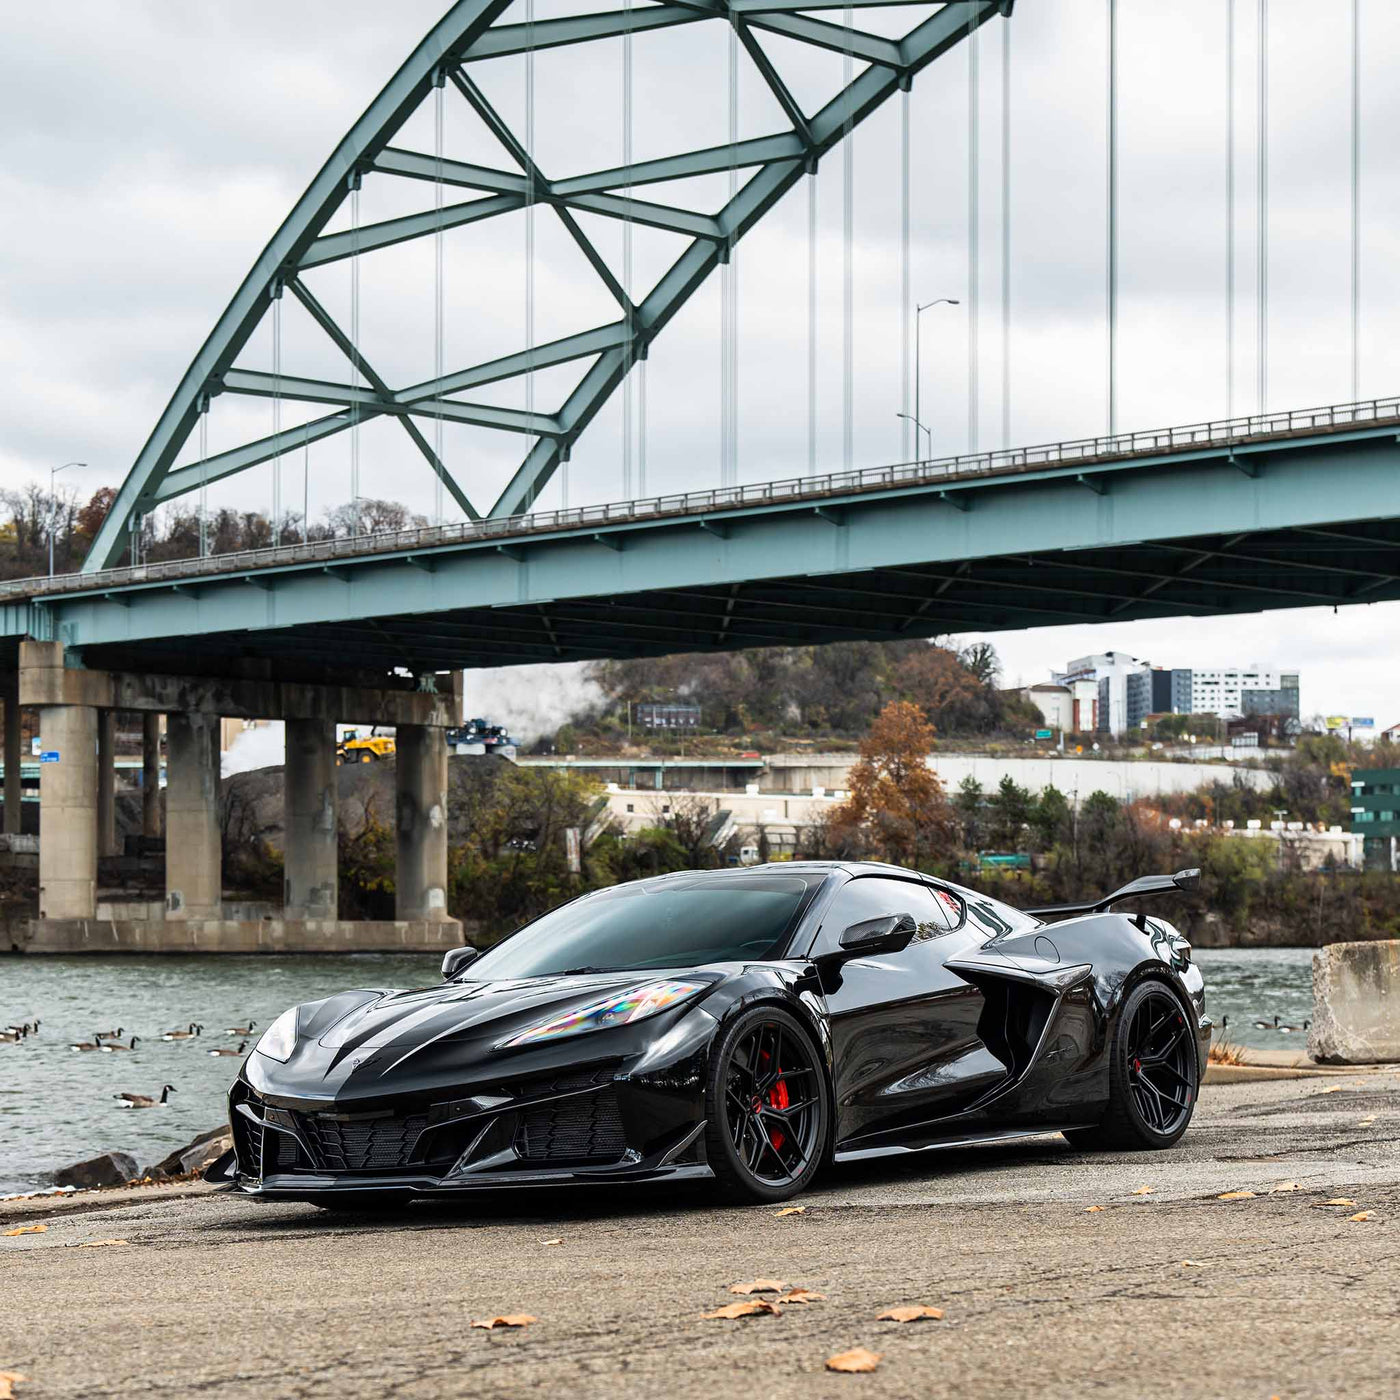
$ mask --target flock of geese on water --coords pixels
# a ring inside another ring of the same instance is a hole
[[[126,1029],[120,1026],[115,1029],[96,1033],[91,1041],[70,1042],[70,1050],[77,1052],[119,1053],[134,1050],[142,1037],[133,1033],[127,1043],[121,1043]],[[166,1106],[171,1093],[177,1092],[174,1085],[165,1084],[159,1097],[124,1092],[113,1095],[120,1108],[133,1109]],[[205,1052],[212,1057],[240,1057],[245,1054],[257,1023],[250,1019],[245,1026],[225,1028],[225,1035],[241,1037],[237,1047],[214,1047]],[[38,1034],[42,1023],[37,1016],[33,1021],[9,1025],[0,1032],[0,1044],[18,1044],[28,1037]],[[192,1022],[185,1028],[166,1031],[158,1038],[163,1042],[179,1042],[192,1040],[200,1036],[205,1028],[202,1023]]]
[[[1306,1019],[1299,1025],[1281,1023],[1281,1019],[1276,1013],[1271,1021],[1257,1019],[1252,1023],[1256,1029],[1267,1031],[1272,1030],[1282,1034],[1305,1033],[1310,1027],[1311,1021]],[[1221,1034],[1228,1030],[1228,1015],[1224,1015],[1221,1021]]]

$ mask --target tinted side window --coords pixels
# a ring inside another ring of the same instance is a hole
[[[938,937],[961,923],[961,910],[954,911],[955,897],[943,895],[917,882],[880,877],[858,877],[841,886],[825,916],[818,945],[819,951],[830,951],[838,946],[841,932],[852,924],[869,919],[907,913],[913,916],[920,928],[915,941]]]

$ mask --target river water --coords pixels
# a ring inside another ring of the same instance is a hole
[[[257,1023],[251,1041],[286,1007],[351,987],[413,987],[430,985],[438,979],[439,958],[435,955],[238,956],[0,957],[0,1025],[42,1018],[41,1031],[17,1045],[0,1045],[0,1195],[43,1187],[56,1168],[113,1149],[131,1153],[144,1168],[223,1120],[225,1092],[237,1073],[238,1059],[209,1055],[211,1048],[237,1047],[240,1037],[226,1034],[226,1028]],[[1257,1030],[1255,1019],[1298,1025],[1311,1016],[1311,949],[1197,950],[1207,983],[1208,1009],[1215,1019],[1229,1017],[1228,1039],[1250,1047],[1301,1048],[1301,1036]],[[119,1027],[140,1039],[130,1053],[76,1052],[69,1045]],[[135,1111],[119,1109],[113,1095],[126,1091],[157,1096],[166,1083],[175,1087],[166,1107]],[[202,1022],[203,1034],[182,1042],[161,1042],[162,1032]]]

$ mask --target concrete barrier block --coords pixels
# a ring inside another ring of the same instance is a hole
[[[1400,1062],[1400,940],[1331,944],[1316,951],[1313,961],[1314,1012],[1308,1043],[1309,1054],[1322,1063],[1362,1064]]]

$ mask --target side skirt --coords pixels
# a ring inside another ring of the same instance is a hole
[[[1061,1132],[1090,1125],[1083,1123],[1066,1123],[1057,1127],[1039,1126],[1033,1128],[1012,1130],[993,1130],[916,1143],[905,1143],[839,1150],[834,1153],[833,1160],[838,1163],[863,1161],[892,1156],[993,1143],[1010,1142],[1029,1138],[1055,1136]]]

